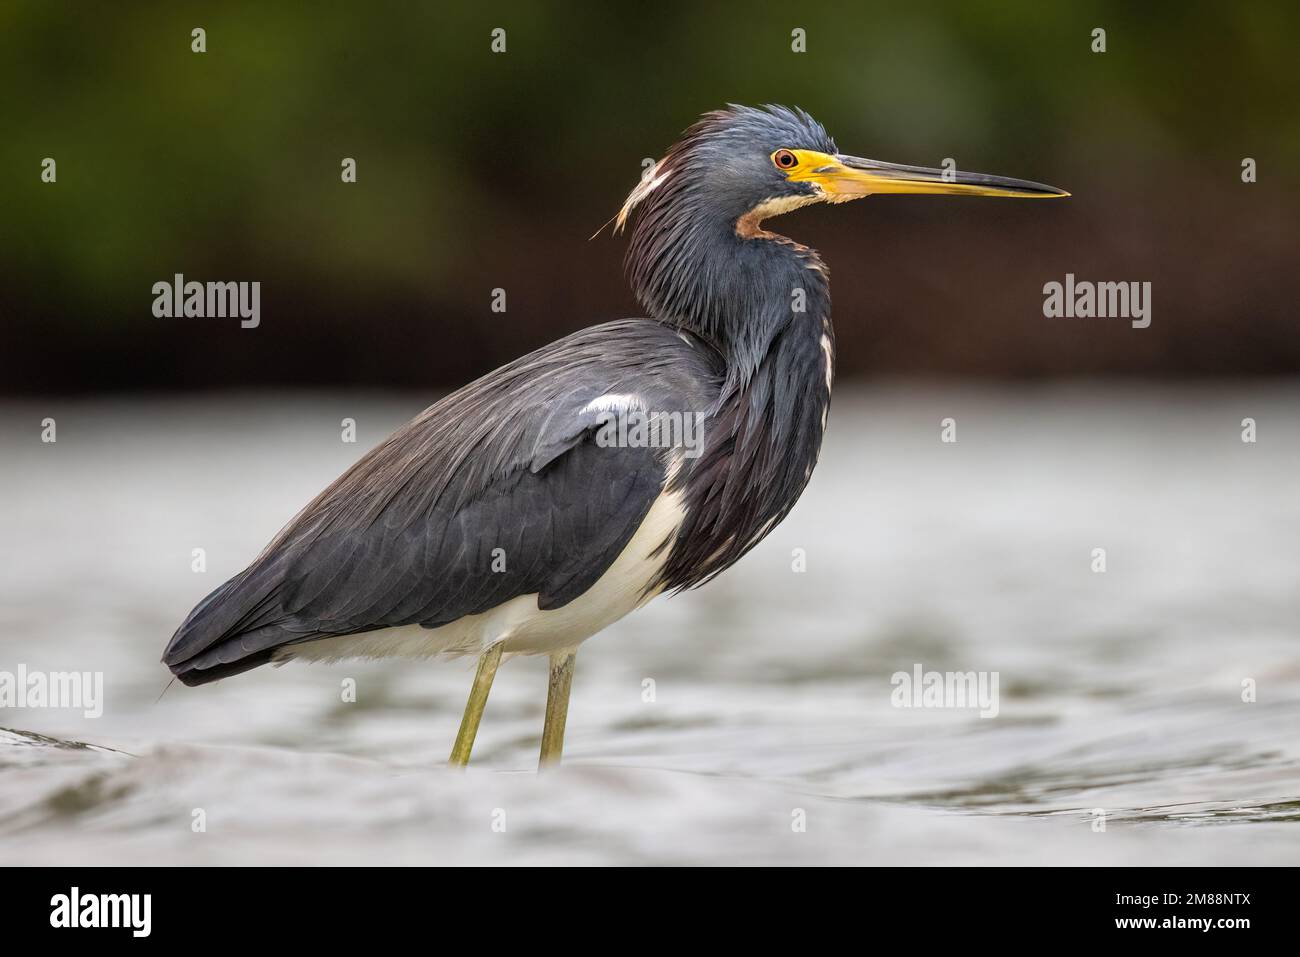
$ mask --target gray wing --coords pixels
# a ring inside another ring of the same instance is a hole
[[[490,609],[518,595],[537,594],[542,609],[561,607],[586,591],[608,568],[635,532],[666,482],[666,450],[601,446],[594,440],[601,412],[592,400],[611,394],[635,394],[652,410],[704,413],[716,396],[721,369],[716,353],[702,343],[646,320],[625,320],[585,329],[491,373],[430,407],[375,448],[306,507],[249,567],[210,594],[193,610],[170,641],[162,660],[187,684],[201,684],[258,666],[284,644],[413,624],[434,627]],[[492,568],[497,555],[505,557],[505,571]]]

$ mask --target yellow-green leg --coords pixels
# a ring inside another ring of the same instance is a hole
[[[448,763],[454,767],[463,767],[467,765],[492,684],[502,655],[503,643],[498,642],[480,657],[474,681],[464,712],[459,730]]]
[[[558,766],[561,761],[568,705],[572,682],[576,652],[568,651],[551,654],[546,711],[540,751],[539,770]]]

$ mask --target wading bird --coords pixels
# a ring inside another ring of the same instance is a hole
[[[375,448],[302,510],[250,566],[207,596],[189,615],[166,647],[163,660],[187,686],[210,682],[270,662],[392,656],[478,655],[478,666],[450,761],[467,763],[492,682],[503,655],[549,655],[551,668],[539,763],[560,759],[576,650],[582,642],[660,593],[699,586],[734,564],[786,516],[811,478],[825,430],[833,375],[834,345],[826,269],[814,250],[762,228],[765,220],[816,202],[840,203],[883,192],[1047,198],[1068,195],[1052,187],[1015,179],[889,164],[841,154],[820,124],[799,109],[733,107],[704,115],[640,180],[615,218],[618,230],[635,218],[626,262],[631,284],[650,318],[615,321],[584,329],[500,368],[434,404]],[[611,421],[698,422],[701,445],[691,449],[644,428],[607,431]]]

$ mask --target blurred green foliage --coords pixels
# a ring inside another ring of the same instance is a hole
[[[366,307],[376,315],[437,312],[444,336],[470,324],[486,297],[475,268],[494,256],[545,269],[532,253],[552,236],[582,240],[615,209],[647,156],[657,156],[698,113],[729,101],[801,104],[824,122],[845,150],[910,163],[959,156],[964,167],[1061,182],[1079,195],[1103,190],[1122,229],[1133,195],[1222,175],[1246,155],[1261,157],[1262,178],[1294,177],[1300,142],[1294,87],[1296,4],[1048,3],[1015,0],[981,3],[673,3],[72,3],[11,1],[0,6],[0,253],[5,321],[16,341],[3,368],[10,388],[41,387],[17,348],[66,335],[64,354],[93,346],[100,359],[61,365],[94,387],[134,384],[104,364],[117,350],[127,366],[143,346],[109,334],[126,328],[150,336],[147,289],[177,271],[205,278],[283,277],[297,289],[299,344]],[[183,334],[166,348],[189,359],[190,381],[329,381],[330,373],[277,376],[285,357],[244,378],[204,369],[202,339]],[[610,315],[563,318],[541,311],[538,334],[472,343],[464,369],[501,357],[516,347]],[[616,254],[601,249],[590,264],[618,308]],[[357,158],[359,183],[340,186],[340,160]],[[58,160],[57,188],[38,181],[43,157]],[[507,53],[490,52],[490,30],[507,29]],[[1106,28],[1108,52],[1092,54],[1090,31]],[[207,53],[190,52],[190,30],[206,29]],[[134,385],[163,382],[156,369],[136,368]],[[807,54],[790,52],[794,27],[807,31]],[[382,363],[357,381],[383,381]],[[435,365],[448,376],[462,374],[461,364]],[[47,381],[62,383],[53,359]]]

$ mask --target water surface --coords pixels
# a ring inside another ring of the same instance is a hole
[[[209,687],[169,689],[158,657],[172,630],[199,597],[242,566],[320,488],[424,403],[421,397],[260,394],[172,400],[31,402],[0,407],[0,555],[0,667],[104,672],[103,717],[52,709],[0,709],[0,849],[2,863],[1269,863],[1300,863],[1300,389],[1276,386],[1140,389],[1098,384],[1009,390],[891,385],[837,392],[822,463],[792,516],[739,565],[702,591],[653,603],[586,644],[579,655],[563,773],[533,776],[545,689],[544,661],[517,658],[499,673],[468,774],[443,769],[472,673],[472,662],[381,662],[265,668]],[[999,713],[893,707],[890,676],[919,664],[927,670],[998,673]],[[58,420],[57,444],[39,443],[41,418]],[[358,421],[358,444],[339,441],[342,418]],[[940,443],[940,420],[956,418],[957,443]],[[1242,418],[1257,420],[1259,442],[1241,443]],[[192,549],[206,549],[206,572],[191,572]],[[1106,572],[1093,572],[1094,548],[1106,549]],[[356,702],[343,701],[344,680],[355,680]]]

